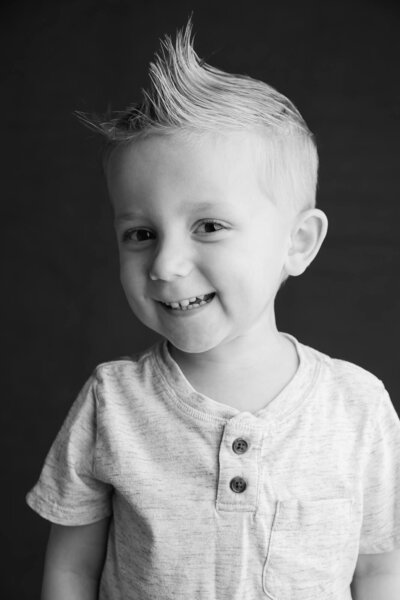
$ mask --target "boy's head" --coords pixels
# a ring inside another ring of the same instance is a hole
[[[151,68],[153,87],[140,107],[131,108],[118,118],[96,126],[106,133],[109,144],[106,163],[107,180],[114,209],[120,256],[122,283],[132,310],[143,323],[168,339],[176,349],[191,353],[204,352],[225,343],[244,338],[249,342],[265,337],[274,327],[274,300],[281,283],[290,275],[300,275],[314,258],[326,233],[326,217],[314,207],[317,169],[317,155],[312,137],[300,115],[290,102],[267,85],[244,77],[229,75],[200,63],[190,46],[190,23],[184,34],[178,34],[175,49],[169,40],[164,47],[164,53]]]
[[[313,136],[302,117],[290,100],[265,83],[243,75],[229,74],[208,65],[197,56],[192,46],[191,35],[192,26],[190,19],[185,30],[178,32],[175,45],[167,35],[162,43],[161,52],[150,66],[151,85],[149,90],[143,90],[143,103],[135,104],[108,120],[91,124],[107,138],[106,163],[112,150],[122,144],[133,143],[154,134],[169,135],[179,132],[200,136],[209,133],[252,132],[258,134],[257,163],[267,196],[274,203],[297,211],[315,206],[318,164],[318,156]]]

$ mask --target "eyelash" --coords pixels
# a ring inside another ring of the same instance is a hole
[[[217,220],[213,219],[207,219],[203,221],[202,220],[201,225],[205,225],[209,224],[218,225],[219,228],[217,230],[207,233],[215,233],[224,229],[228,229],[222,223]]]
[[[137,233],[140,231],[144,231],[147,233],[152,233],[148,230],[142,229],[128,229],[127,231],[123,232],[122,237],[122,241],[125,242],[137,242],[137,241],[138,240],[134,240],[130,237],[133,233]],[[148,241],[148,239],[146,240],[142,240],[142,242],[145,241]],[[138,242],[138,243],[142,243],[141,242]]]
[[[152,232],[146,229],[142,228],[135,229],[131,228],[122,233],[122,241],[127,242],[131,241],[140,243],[148,241],[152,238],[149,238],[140,241],[131,239],[130,237],[133,233],[144,232],[151,234]],[[222,230],[227,229],[227,227],[223,225],[220,221],[212,219],[209,219],[202,221],[201,225],[214,224],[219,228],[214,231],[209,232],[205,232],[205,234],[210,233],[216,233]]]

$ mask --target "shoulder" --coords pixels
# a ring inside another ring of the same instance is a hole
[[[366,369],[352,362],[338,358],[331,357],[327,354],[313,348],[307,346],[301,345],[305,353],[308,358],[317,362],[320,368],[320,375],[318,379],[317,388],[329,397],[345,400],[347,404],[356,406],[376,409],[382,401],[382,398],[387,395],[383,382],[374,374]]]
[[[91,382],[98,399],[110,395],[124,395],[128,392],[132,393],[147,387],[152,381],[153,383],[158,379],[158,374],[156,356],[159,350],[160,341],[149,348],[129,356],[124,356],[117,359],[101,363],[96,366],[91,377]]]

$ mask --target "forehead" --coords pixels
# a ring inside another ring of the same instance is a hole
[[[126,145],[117,147],[111,155],[107,167],[107,179],[113,202],[142,201],[164,197],[179,197],[187,202],[218,198],[223,201],[239,194],[254,195],[261,193],[260,160],[262,153],[262,143],[258,135],[251,133],[235,132],[223,135],[217,134],[191,135],[176,133],[169,135],[153,135],[148,138]]]

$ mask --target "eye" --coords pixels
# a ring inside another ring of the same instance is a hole
[[[122,242],[128,242],[130,241],[139,243],[149,241],[147,240],[153,239],[154,235],[151,231],[144,229],[129,229],[123,233],[122,238]]]
[[[226,229],[226,227],[218,221],[209,219],[211,220],[209,220],[203,221],[196,230],[197,231],[201,233],[214,233],[221,230]],[[203,231],[199,231],[203,226],[204,230]]]

